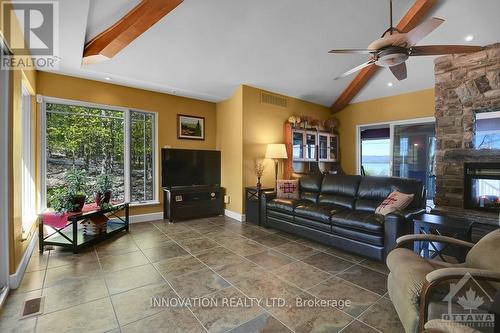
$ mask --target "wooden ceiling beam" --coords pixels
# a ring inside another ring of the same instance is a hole
[[[370,80],[376,73],[379,68],[377,65],[372,65],[361,70],[348,86],[337,99],[331,107],[332,112],[334,113],[339,111],[346,107],[359,92]],[[396,28],[402,32],[408,32],[417,26],[427,15],[438,1],[439,0],[416,0],[415,2],[400,21],[396,27]]]
[[[113,25],[89,41],[85,46],[83,56],[83,64],[87,64],[94,63],[112,58],[161,19],[183,2],[183,0],[142,0],[139,4]]]

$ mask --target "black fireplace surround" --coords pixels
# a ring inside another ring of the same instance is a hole
[[[397,238],[406,234],[413,233],[413,217],[424,212],[426,203],[426,191],[420,180],[391,177],[379,177],[339,175],[319,175],[304,175],[299,179],[300,198],[296,200],[290,199],[276,199],[275,194],[265,193],[264,197],[261,202],[261,216],[265,216],[264,226],[274,228],[373,259],[382,261],[395,246]],[[405,193],[414,194],[414,199],[405,210],[393,213],[386,216],[375,214],[375,210],[386,197],[395,190]]]
[[[500,163],[464,163],[464,208],[496,212],[500,212]]]

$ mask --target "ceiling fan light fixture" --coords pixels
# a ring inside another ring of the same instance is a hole
[[[470,42],[474,40],[474,35],[468,34],[470,35],[465,36],[465,40],[466,42]]]

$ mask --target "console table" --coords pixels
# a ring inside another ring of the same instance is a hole
[[[65,220],[61,226],[50,226],[54,231],[46,236],[44,234],[44,222],[43,213],[39,220],[39,248],[40,252],[44,252],[44,246],[49,245],[65,247],[73,250],[73,253],[77,253],[81,248],[92,245],[105,239],[107,239],[123,231],[128,232],[129,228],[129,203],[118,204],[102,209],[97,207],[93,209],[85,211],[72,213],[68,213],[62,216]],[[78,228],[80,224],[90,220],[106,220],[106,228],[105,232],[93,235],[86,234],[82,228]]]

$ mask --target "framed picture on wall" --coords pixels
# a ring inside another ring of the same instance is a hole
[[[205,117],[198,117],[178,114],[177,117],[178,126],[177,131],[178,135],[178,139],[204,140],[205,140]]]

